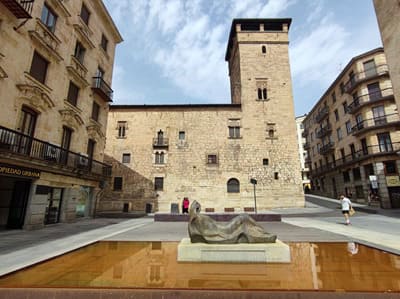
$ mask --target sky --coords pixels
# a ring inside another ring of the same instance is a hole
[[[150,105],[155,104],[222,104],[231,102],[229,83],[228,66],[224,59],[232,18],[293,18],[289,33],[289,51],[295,109],[296,117],[308,113],[352,57],[382,46],[380,35],[372,0],[203,0],[103,0],[124,40],[117,48],[116,52],[112,86],[114,93],[114,104]]]

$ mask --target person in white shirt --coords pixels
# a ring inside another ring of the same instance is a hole
[[[342,212],[345,218],[346,224],[347,225],[351,224],[350,223],[349,214],[349,212],[351,208],[352,204],[349,198],[348,198],[342,194],[340,197],[342,209]]]

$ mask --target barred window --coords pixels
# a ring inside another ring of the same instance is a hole
[[[227,185],[227,192],[230,193],[239,193],[240,191],[240,184],[238,180],[234,178],[232,178],[228,180]]]

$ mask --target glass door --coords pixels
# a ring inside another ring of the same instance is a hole
[[[45,223],[46,224],[51,224],[58,223],[59,221],[61,208],[62,198],[63,189],[59,188],[51,188],[51,190],[48,194],[48,203],[46,208]]]

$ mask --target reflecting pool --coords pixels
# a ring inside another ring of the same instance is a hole
[[[353,243],[290,243],[292,262],[287,264],[271,263],[267,264],[185,263],[176,262],[178,242],[119,242],[111,241],[109,242],[99,242],[64,255],[5,276],[0,277],[0,287],[35,287],[110,288],[216,289],[281,290],[332,290],[355,291],[400,291],[400,256]]]

